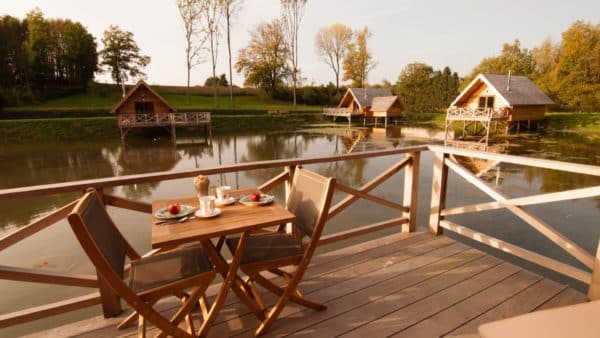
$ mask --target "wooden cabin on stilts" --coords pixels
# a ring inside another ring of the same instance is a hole
[[[366,124],[368,118],[373,118],[376,124],[378,118],[384,118],[384,124],[387,128],[388,118],[399,118],[405,109],[405,106],[398,96],[393,96],[390,91],[384,88],[349,88],[339,103],[337,108],[325,108],[323,114],[332,117],[334,122],[340,117],[345,117],[350,125],[352,117],[358,116],[363,118],[363,124]]]
[[[486,149],[489,142],[490,133],[496,130],[499,124],[504,125],[504,130],[507,134],[512,128],[520,131],[523,124],[530,130],[533,124],[543,119],[548,105],[554,102],[549,98],[526,76],[512,76],[509,71],[509,75],[489,74],[479,74],[459,95],[452,103],[447,111],[445,127],[445,144],[448,145],[456,142],[448,139],[448,133],[455,122],[462,122],[462,134],[463,138],[476,135],[480,137],[478,142],[484,145],[483,149]]]
[[[162,127],[168,130],[173,140],[176,140],[176,127],[182,127],[201,126],[204,130],[204,135],[207,140],[211,137],[211,112],[188,112],[178,113],[177,110],[147,84],[141,79],[114,108],[110,112],[117,115],[117,121],[123,141],[130,130],[137,128]]]

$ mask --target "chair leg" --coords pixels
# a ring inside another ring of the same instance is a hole
[[[138,332],[137,337],[140,338],[146,338],[146,321],[143,316],[139,316],[138,325]]]
[[[250,288],[252,296],[253,296],[258,305],[263,311],[266,309],[266,305],[264,300],[260,294],[253,280],[251,278],[247,283]]]
[[[176,313],[170,320],[171,324],[177,326],[184,318],[189,316],[189,314],[193,308],[200,297],[204,292],[208,286],[209,282],[208,281],[204,281],[201,286],[193,290],[192,294],[184,301],[182,305]],[[157,337],[167,337],[166,333],[162,332],[161,334],[157,335]],[[191,322],[191,317],[189,319]]]
[[[132,313],[120,323],[117,325],[117,329],[121,330],[126,328],[128,327],[135,322],[136,319],[138,319],[138,314],[136,311],[132,311],[134,312]],[[154,306],[158,301],[158,299],[151,299],[153,300],[149,300],[145,301],[151,306]]]
[[[322,311],[328,309],[325,305],[311,301],[302,296],[301,292],[296,288],[294,288],[293,293],[289,295],[289,300],[295,303],[314,310],[317,311]],[[261,275],[257,274],[255,278],[256,282],[263,287],[268,290],[278,295],[279,296],[283,296],[284,290],[265,278]]]

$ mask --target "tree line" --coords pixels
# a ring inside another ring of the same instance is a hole
[[[0,106],[30,103],[79,90],[85,89],[97,70],[98,58],[96,42],[94,38],[82,24],[70,20],[58,19],[46,19],[40,10],[34,9],[22,20],[7,15],[0,17]]]
[[[463,87],[479,73],[493,73],[506,74],[510,71],[516,75],[524,75],[529,77],[548,95],[559,105],[584,110],[600,110],[600,24],[594,24],[576,20],[567,30],[563,32],[560,41],[555,42],[548,38],[538,46],[530,50],[522,47],[518,38],[511,43],[505,43],[499,55],[486,58],[481,61],[464,80]]]

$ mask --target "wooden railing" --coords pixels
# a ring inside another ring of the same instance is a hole
[[[428,146],[434,153],[434,166],[432,182],[432,192],[429,223],[430,230],[435,234],[441,234],[443,229],[453,232],[556,272],[562,274],[589,285],[589,293],[600,292],[600,258],[594,256],[560,233],[554,228],[538,217],[525,210],[523,206],[556,202],[586,198],[600,197],[600,186],[589,187],[516,198],[509,198],[491,187],[482,180],[460,164],[454,156],[463,156],[533,167],[556,170],[572,173],[596,176],[600,176],[600,167],[542,159],[538,159],[436,146]],[[493,210],[504,208],[509,211],[584,265],[591,271],[581,269],[477,231],[444,219],[444,217]],[[483,192],[495,201],[466,205],[457,207],[445,208],[448,176],[449,170]],[[596,274],[596,278],[592,278],[592,273]]]
[[[327,157],[277,160],[228,165],[218,167],[171,172],[162,172],[35,186],[0,190],[0,199],[11,199],[71,192],[82,192],[90,186],[100,190],[106,205],[151,214],[151,205],[103,193],[105,188],[127,185],[156,182],[193,177],[200,174],[211,175],[270,168],[283,168],[282,172],[258,187],[261,191],[268,191],[281,184],[285,185],[286,197],[289,192],[293,170],[298,165],[302,165],[388,156],[399,156],[398,161],[393,165],[361,187],[355,188],[339,183],[335,184],[337,190],[348,195],[330,209],[329,218],[333,218],[358,200],[363,199],[394,209],[398,212],[398,216],[382,222],[365,225],[321,237],[320,245],[324,245],[387,228],[402,225],[402,231],[414,231],[416,226],[417,197],[420,153],[427,149],[426,145],[399,149],[367,152]],[[0,328],[15,325],[101,303],[99,292],[94,292],[87,295],[6,314],[0,316]],[[97,288],[97,279],[95,275],[78,275],[6,266],[0,266],[0,279],[91,288]],[[0,253],[6,249],[66,218],[77,201],[77,199],[0,239]],[[369,193],[404,168],[405,170],[403,202],[391,201]]]
[[[460,107],[450,107],[447,111],[446,119],[453,120],[466,120],[470,121],[479,120],[502,119],[507,118],[508,110],[495,110],[491,108],[482,108]]]
[[[118,126],[126,128],[163,126],[180,125],[196,125],[207,124],[211,122],[211,112],[186,112],[182,113],[150,113],[128,114],[118,114]]]
[[[355,110],[351,108],[324,108],[323,113],[324,115],[331,116],[336,116],[345,117],[355,115],[359,115],[363,114],[358,110]]]

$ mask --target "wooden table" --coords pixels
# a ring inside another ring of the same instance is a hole
[[[200,242],[207,254],[215,265],[216,270],[223,276],[224,280],[210,310],[199,331],[199,336],[205,336],[219,312],[229,290],[232,289],[244,304],[262,321],[264,318],[264,314],[258,305],[250,295],[243,282],[237,274],[248,236],[251,232],[262,228],[284,224],[294,220],[295,216],[276,202],[263,206],[246,206],[237,202],[231,205],[218,207],[222,210],[221,215],[213,218],[198,218],[186,222],[152,226],[152,248],[171,249],[180,245],[192,242]],[[229,264],[220,253],[226,235],[240,234],[240,240]],[[161,208],[171,203],[187,204],[198,208],[199,202],[196,196],[186,197],[163,200],[157,200],[152,203],[153,214]],[[255,189],[233,191],[232,196],[237,198],[252,193]],[[213,243],[212,239],[218,239],[217,244]]]

